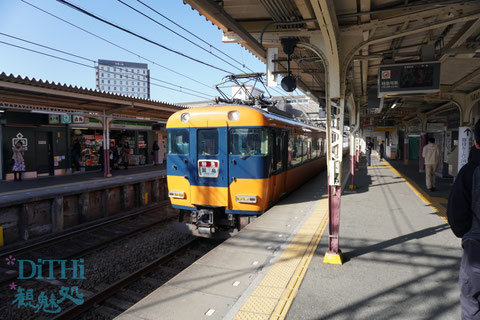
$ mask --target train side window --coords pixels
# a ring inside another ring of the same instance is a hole
[[[294,141],[293,147],[293,151],[292,156],[291,165],[294,166],[301,164],[302,160],[302,154],[303,156],[302,149],[302,143],[303,137],[299,135],[299,136],[294,137],[293,141]]]
[[[269,134],[267,129],[255,128],[232,128],[229,132],[229,155],[255,155],[264,156],[268,155],[269,146],[268,145],[268,138]]]
[[[283,142],[282,135],[281,131],[277,131],[275,136],[276,141],[275,146],[275,154],[276,170],[277,172],[281,172],[282,170],[282,155],[284,154],[283,149]]]
[[[168,135],[167,141],[168,143],[168,154],[172,154],[187,155],[189,154],[189,131],[186,129],[167,129]]]
[[[198,155],[218,155],[218,129],[202,129],[197,131],[198,140],[197,144],[198,148]]]

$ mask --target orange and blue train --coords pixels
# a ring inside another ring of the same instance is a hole
[[[238,230],[248,223],[253,217],[259,216],[283,196],[297,187],[326,167],[325,155],[326,149],[325,130],[255,107],[235,105],[224,105],[187,109],[174,113],[167,122],[167,183],[172,206],[180,210],[180,221],[189,227],[189,231],[197,235],[211,235],[222,232]]]

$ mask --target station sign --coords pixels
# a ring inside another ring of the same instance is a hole
[[[417,63],[400,64],[386,65],[379,66],[378,87],[378,97],[393,96],[423,95],[437,93],[440,91],[440,62],[421,62]]]
[[[459,131],[458,156],[458,172],[468,161],[469,151],[473,144],[473,133],[470,127],[459,127]]]

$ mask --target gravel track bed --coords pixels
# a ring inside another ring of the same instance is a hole
[[[63,285],[70,286],[78,286],[80,293],[87,291],[96,292],[98,287],[104,284],[109,284],[134,271],[143,265],[168,252],[193,238],[189,235],[181,234],[173,230],[167,221],[164,225],[158,226],[131,237],[122,240],[84,256],[85,279],[81,280],[68,279],[61,280]],[[31,307],[23,307],[17,308],[17,304],[11,304],[15,299],[16,292],[8,287],[0,289],[0,298],[3,302],[0,308],[1,319],[29,319],[52,318],[55,314],[49,314],[41,310],[36,315]],[[33,289],[33,298],[36,305],[38,296],[42,290],[49,296],[53,293],[59,298],[58,292],[60,287],[38,280],[30,281],[15,281],[23,287]],[[94,314],[86,313],[81,319],[103,319]],[[72,303],[67,300],[60,304],[64,311]]]

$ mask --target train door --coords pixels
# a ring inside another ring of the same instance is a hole
[[[222,207],[228,206],[228,162],[227,158],[228,142],[228,134],[227,127],[209,127],[197,129],[196,150],[195,165],[197,170],[195,185],[195,192],[192,192],[193,203],[197,205],[206,205]]]

